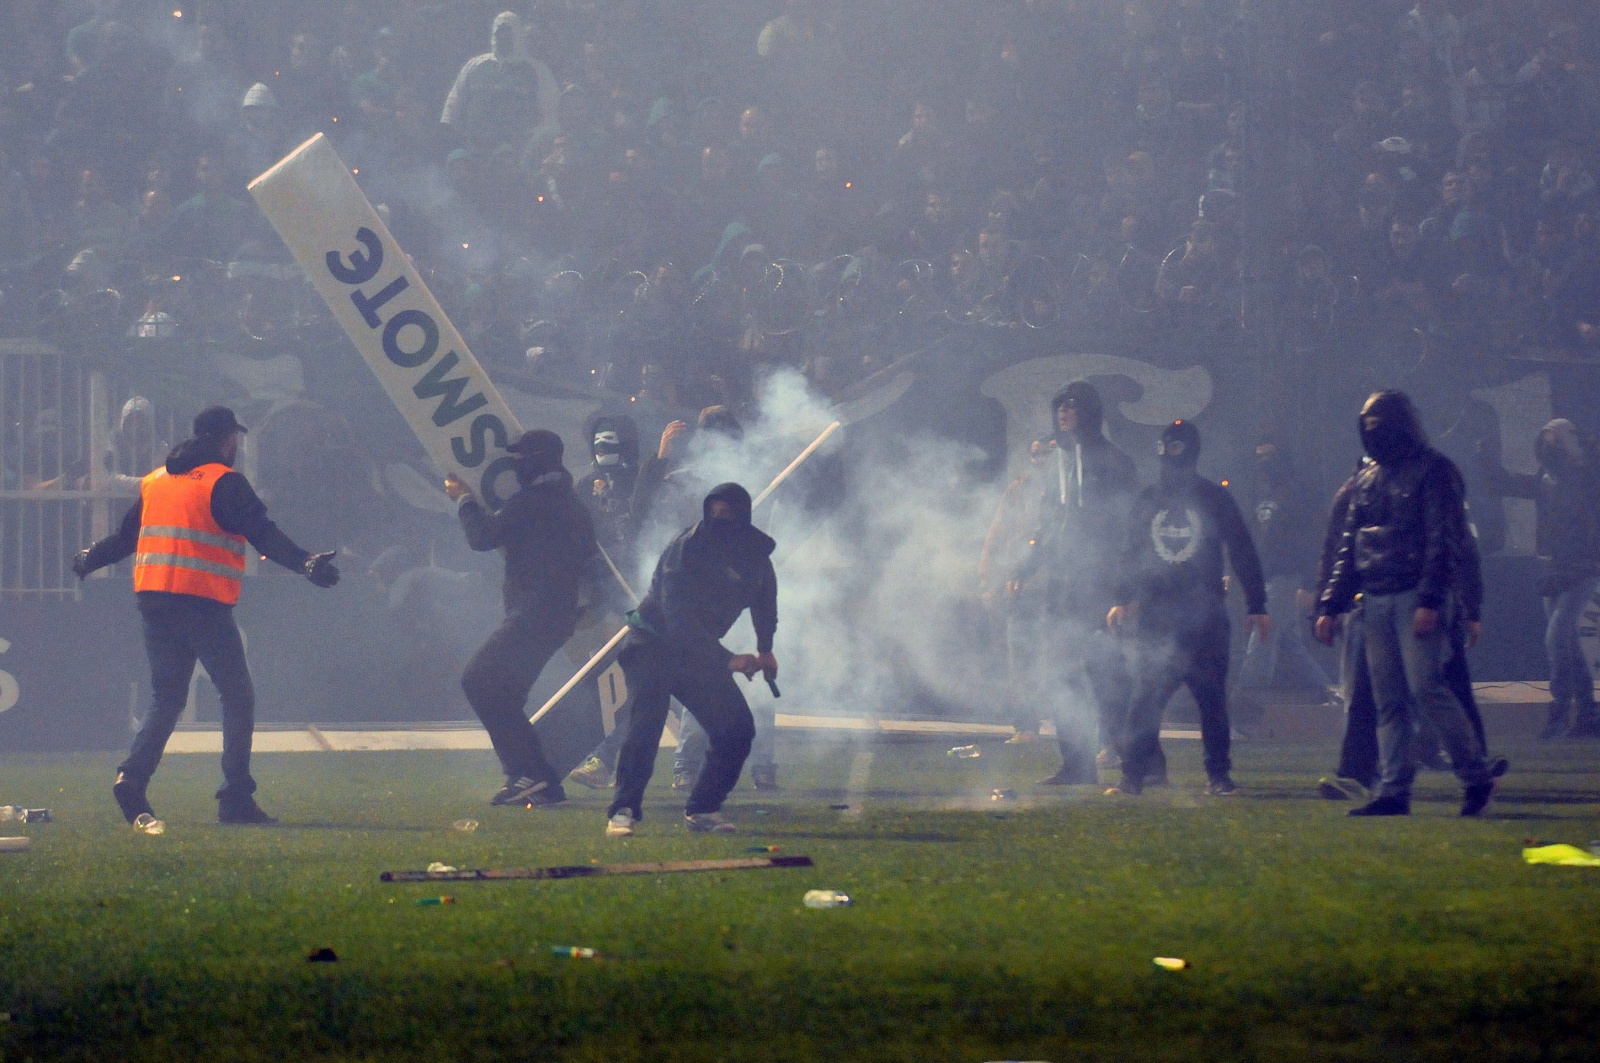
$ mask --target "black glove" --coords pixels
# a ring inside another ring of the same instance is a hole
[[[340,581],[340,573],[331,560],[338,551],[327,552],[311,555],[304,564],[303,571],[309,581],[319,588],[331,588]]]
[[[75,555],[71,567],[72,571],[80,581],[86,578],[92,570],[89,566],[89,549],[82,549]]]

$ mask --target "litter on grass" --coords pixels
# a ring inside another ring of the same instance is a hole
[[[576,959],[599,959],[600,955],[597,950],[591,947],[563,945],[552,946],[551,951],[554,955]]]
[[[1524,860],[1530,864],[1547,864],[1567,866],[1600,866],[1600,857],[1570,844],[1558,843],[1522,849]]]
[[[806,892],[803,898],[803,902],[806,907],[819,909],[844,907],[852,905],[852,899],[848,894],[832,889],[813,889]]]
[[[426,870],[430,874],[436,874],[449,873],[457,871],[456,867],[436,861],[429,864]]]
[[[810,856],[769,855],[733,858],[622,864],[586,865],[509,869],[458,869],[444,865],[432,865],[425,871],[384,871],[379,879],[384,882],[477,881],[560,879],[589,877],[755,869],[812,867]]]
[[[479,826],[479,821],[469,818],[455,821],[452,825],[453,829],[459,832],[469,833],[477,830]]]
[[[314,963],[325,963],[338,962],[339,958],[334,950],[329,947],[323,947],[313,950],[307,957],[307,961]]]
[[[1154,964],[1166,970],[1174,971],[1187,969],[1190,965],[1188,961],[1182,958],[1157,956],[1153,960]]]
[[[457,902],[454,896],[440,896],[438,897],[427,897],[418,899],[415,903],[419,906],[432,906],[453,905]]]

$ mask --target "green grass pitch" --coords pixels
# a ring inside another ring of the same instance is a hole
[[[285,821],[277,828],[223,828],[214,821],[215,757],[169,756],[150,791],[169,832],[145,838],[122,823],[108,792],[114,756],[0,756],[0,802],[52,807],[55,822],[0,827],[33,838],[31,852],[0,854],[0,1060],[455,1060],[1136,1061],[1593,1060],[1600,1052],[1600,869],[1528,866],[1520,858],[1524,837],[1586,844],[1600,835],[1600,749],[1592,744],[1509,747],[1514,767],[1486,821],[1456,819],[1453,779],[1427,774],[1410,820],[1350,820],[1311,790],[1332,749],[1238,745],[1239,797],[1203,797],[1196,742],[1169,742],[1175,787],[1128,800],[1032,785],[1054,767],[1047,748],[986,745],[980,760],[948,759],[944,744],[879,742],[870,746],[780,745],[782,794],[737,790],[728,807],[743,834],[688,836],[662,766],[636,838],[603,838],[605,795],[570,787],[570,806],[532,811],[485,805],[499,778],[488,754],[436,752],[257,756],[261,803]],[[383,885],[380,871],[447,864],[496,868],[741,856],[756,844],[813,857],[815,868],[549,881]],[[838,887],[857,898],[850,909],[806,910],[800,896],[811,887]],[[576,961],[551,954],[552,945],[592,946],[603,958]],[[1155,955],[1188,959],[1184,972],[1156,968]],[[336,950],[338,963],[306,962],[321,947]],[[1015,789],[1016,802],[990,802],[995,787]],[[445,892],[458,900],[448,907],[416,903]],[[457,833],[451,821],[471,816],[481,829]]]

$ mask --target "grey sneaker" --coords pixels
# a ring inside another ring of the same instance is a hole
[[[690,832],[697,833],[707,833],[730,834],[737,832],[737,827],[731,822],[725,819],[720,812],[711,812],[695,814],[685,814],[685,825]]]
[[[1238,794],[1238,788],[1229,775],[1223,775],[1212,780],[1206,788],[1205,793],[1212,796],[1232,796]]]
[[[611,772],[597,756],[590,756],[577,768],[570,773],[568,778],[577,784],[593,789],[600,789],[609,787],[611,783]]]

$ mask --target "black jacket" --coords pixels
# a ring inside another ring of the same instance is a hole
[[[1266,591],[1261,565],[1248,527],[1232,495],[1221,486],[1191,473],[1168,478],[1140,492],[1131,509],[1119,580],[1119,601],[1138,604],[1141,623],[1161,628],[1180,623],[1207,606],[1220,603],[1224,596],[1224,553],[1240,580],[1250,615],[1266,613]]]
[[[750,610],[759,652],[770,652],[777,623],[777,583],[770,556],[776,544],[771,538],[749,524],[720,532],[704,519],[679,534],[663,552],[654,571],[650,587],[638,611],[647,631],[662,638],[672,648],[683,653],[694,666],[725,672],[733,654],[719,643],[746,608]]]
[[[1393,594],[1417,590],[1419,607],[1436,609],[1477,577],[1465,569],[1469,564],[1476,568],[1476,551],[1466,517],[1463,480],[1452,461],[1426,446],[1398,462],[1369,464],[1358,475],[1329,579],[1318,606],[1319,613],[1333,615],[1347,611],[1356,594]]]
[[[597,551],[592,519],[574,494],[572,477],[562,468],[520,488],[499,512],[488,512],[471,495],[463,499],[457,512],[469,545],[474,551],[503,550],[505,563],[503,594],[506,613],[541,617],[554,632],[569,634],[575,629],[581,590],[593,579]]]
[[[1060,615],[1084,615],[1099,621],[1114,602],[1116,565],[1126,539],[1126,515],[1139,483],[1132,460],[1095,430],[1083,433],[1084,441],[1061,437],[1036,474],[1043,491],[1038,506],[1038,525],[1029,538],[1027,550],[1012,578],[1026,583],[1042,576],[1047,607]]]
[[[1365,461],[1345,482],[1336,493],[1329,515],[1319,556],[1316,595],[1320,601],[1328,589],[1343,538],[1350,507],[1362,474],[1371,464]],[[1477,538],[1469,530],[1463,541],[1465,552],[1458,567],[1458,584],[1455,591],[1465,622],[1478,622],[1481,618],[1483,588]]]
[[[244,475],[231,471],[218,478],[212,489],[211,516],[224,531],[242,536],[265,557],[291,570],[301,571],[311,555],[292,541],[268,518],[265,504],[258,497]],[[127,511],[117,531],[95,543],[89,550],[88,570],[93,571],[119,562],[135,553],[142,520],[142,499]],[[189,439],[173,448],[165,462],[169,475],[182,475],[200,466],[223,461],[214,447],[200,440]]]

